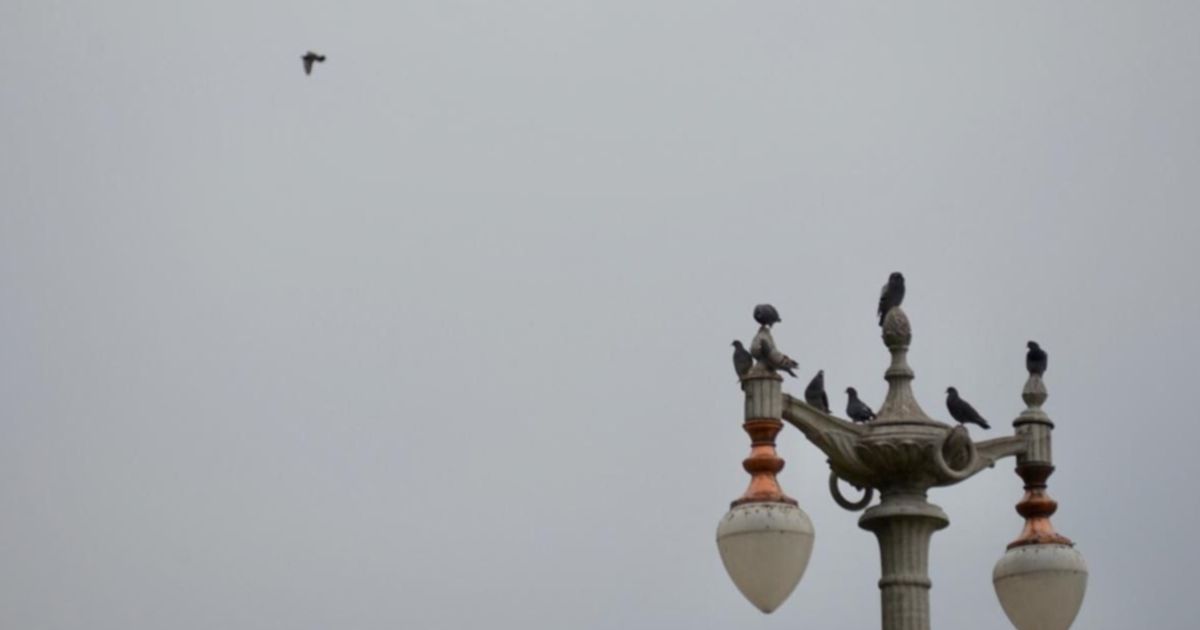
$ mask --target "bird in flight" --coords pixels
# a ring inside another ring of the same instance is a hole
[[[324,62],[326,59],[325,55],[319,54],[309,50],[302,58],[305,74],[310,76],[314,63],[315,62]]]

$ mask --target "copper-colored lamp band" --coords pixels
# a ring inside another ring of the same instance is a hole
[[[1044,544],[1057,544],[1074,545],[1070,539],[1056,532],[1049,518],[1057,511],[1057,503],[1046,492],[1046,481],[1055,469],[1051,464],[1025,464],[1018,467],[1016,472],[1025,482],[1026,494],[1016,507],[1017,512],[1026,519],[1024,529],[1018,538],[1008,545],[1009,549],[1025,545]]]
[[[783,427],[783,422],[777,419],[767,418],[746,420],[742,427],[750,435],[752,444],[750,456],[743,461],[743,467],[751,476],[750,484],[743,496],[731,503],[733,507],[747,503],[766,502],[779,502],[797,505],[796,501],[784,494],[775,476],[784,468],[785,461],[776,454],[775,439]]]

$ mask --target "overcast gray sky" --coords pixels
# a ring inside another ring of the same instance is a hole
[[[746,485],[740,394],[729,361],[730,339],[753,336],[752,304],[771,300],[784,315],[775,337],[807,376],[822,367],[837,408],[848,384],[878,406],[887,359],[873,317],[879,287],[893,269],[906,272],[916,393],[929,413],[946,418],[942,391],[952,383],[1004,433],[1021,407],[1024,341],[1037,338],[1051,353],[1047,410],[1055,420],[1057,528],[1077,541],[1092,569],[1080,630],[1193,629],[1196,552],[1196,381],[1200,175],[1200,6],[1193,2],[844,3],[576,0],[200,3],[12,1],[0,3],[0,627],[18,630],[877,628],[877,543],[827,496],[825,458],[790,428],[781,439],[784,486],[810,514],[818,532],[811,566],[791,600],[772,616],[758,614],[726,577],[713,542],[717,521]],[[1010,459],[965,484],[931,493],[953,521],[932,543],[934,627],[1007,629],[991,585],[991,568],[1022,524],[1012,507],[1022,493]],[[311,47],[329,58],[305,78],[298,57]]]

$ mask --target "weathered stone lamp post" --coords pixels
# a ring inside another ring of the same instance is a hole
[[[1023,394],[1027,407],[1014,422],[1015,435],[974,442],[964,426],[953,427],[928,417],[914,397],[910,384],[915,375],[905,359],[912,337],[908,316],[897,305],[886,312],[882,336],[892,360],[884,375],[890,389],[875,419],[862,425],[843,420],[782,392],[782,381],[769,357],[779,356],[768,325],[763,325],[749,347],[758,361],[740,377],[745,395],[744,428],[752,440],[752,450],[743,467],[752,475],[749,487],[718,525],[717,541],[724,565],[738,589],[762,612],[773,612],[793,592],[808,564],[815,533],[808,515],[782,491],[775,477],[785,464],[776,454],[775,438],[787,420],[827,456],[831,471],[829,488],[837,505],[852,511],[864,510],[858,525],[876,535],[881,555],[882,629],[887,630],[930,630],[928,550],[933,533],[949,525],[947,514],[926,499],[929,488],[958,484],[1004,457],[1014,456],[1027,493],[1016,509],[1026,520],[1025,529],[996,565],[992,578],[1004,611],[1019,630],[1067,630],[1081,607],[1088,573],[1082,557],[1069,540],[1055,532],[1049,520],[1057,505],[1046,493],[1046,480],[1053,470],[1050,441],[1053,424],[1040,407],[1048,397],[1040,374],[1031,373]],[[850,502],[838,488],[839,479],[864,490],[861,499]],[[871,505],[877,490],[881,500]]]

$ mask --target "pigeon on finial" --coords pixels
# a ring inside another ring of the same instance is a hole
[[[772,370],[786,372],[793,377],[797,377],[793,370],[799,363],[775,349],[769,335],[757,339],[752,344],[751,352],[753,357],[759,361],[762,365]]]
[[[1034,341],[1027,341],[1028,351],[1026,357],[1026,364],[1028,372],[1032,375],[1036,375],[1040,376],[1044,374],[1048,366],[1048,354]]]
[[[306,75],[310,75],[314,64],[314,62],[323,62],[327,59],[325,56],[309,50],[306,54],[301,57]]]
[[[740,340],[734,340],[732,344],[734,348],[733,357],[733,363],[737,374],[739,378],[743,377],[749,372],[753,365],[753,358],[749,351],[745,348]]]
[[[826,413],[830,412],[827,395],[824,386],[824,375],[823,370],[819,370],[807,386],[804,392],[805,400],[808,404]]]
[[[958,390],[954,387],[948,387],[947,392],[947,408],[953,418],[961,424],[969,423],[973,423],[978,425],[984,429],[990,429],[988,422],[966,401],[959,397]]]
[[[879,300],[878,308],[879,324],[882,328],[887,313],[893,308],[901,305],[905,294],[905,283],[903,275],[899,272],[893,272],[890,275],[887,283],[883,286]]]
[[[857,390],[853,387],[847,387],[846,391],[848,398],[846,413],[854,422],[866,422],[875,419],[876,415],[872,409],[858,398]]]
[[[769,328],[777,323],[782,321],[775,307],[770,304],[758,304],[754,310],[754,319],[761,325]]]

